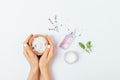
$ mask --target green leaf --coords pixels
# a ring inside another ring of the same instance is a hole
[[[83,49],[85,49],[85,45],[81,42],[79,42],[79,46]]]
[[[91,41],[88,41],[86,44],[87,48],[90,49],[91,49],[92,45],[91,47]]]

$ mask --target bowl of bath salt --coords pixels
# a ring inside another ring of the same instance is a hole
[[[35,53],[39,56],[41,56],[44,52],[46,49],[48,45],[48,42],[45,36],[40,34],[37,34],[33,35],[33,36],[30,41],[30,43],[29,41],[30,46]]]
[[[69,64],[72,64],[78,61],[79,58],[77,52],[73,51],[69,51],[65,53],[64,56],[64,61]]]

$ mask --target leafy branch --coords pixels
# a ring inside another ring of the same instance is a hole
[[[81,42],[79,42],[79,45],[82,49],[88,53],[90,53],[91,50],[92,52],[91,47],[92,49],[91,41],[89,41],[85,44]]]

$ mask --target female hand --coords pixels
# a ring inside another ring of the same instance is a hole
[[[54,47],[53,43],[49,37],[50,36],[46,36],[46,37],[48,41],[49,46],[47,48],[41,57],[39,61],[39,65],[42,77],[43,77],[43,80],[50,80],[50,76],[49,69],[50,63],[54,56]]]
[[[35,52],[34,54],[29,45],[29,40],[34,36],[32,34],[25,40],[24,45],[24,55],[29,63],[30,65],[30,72],[28,78],[28,80],[39,80],[40,74],[39,66],[39,62],[38,58],[35,54]]]
[[[25,42],[26,46],[24,46],[24,54],[26,58],[29,63],[31,68],[38,68],[39,67],[38,64],[39,60],[38,62],[38,58],[35,54],[31,49],[29,45],[29,40],[33,37],[32,33],[25,41],[24,44]]]

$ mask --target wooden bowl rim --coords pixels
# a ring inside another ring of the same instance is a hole
[[[47,49],[48,44],[48,41],[44,35],[40,34],[34,34],[32,38],[30,39],[29,43],[30,47],[34,53],[38,55],[39,56],[41,56],[44,52],[43,53],[39,53],[33,50],[32,47],[32,40],[35,38],[40,36],[41,37],[45,38],[47,43],[46,42],[46,47]],[[45,49],[45,50],[46,50],[46,49]]]

